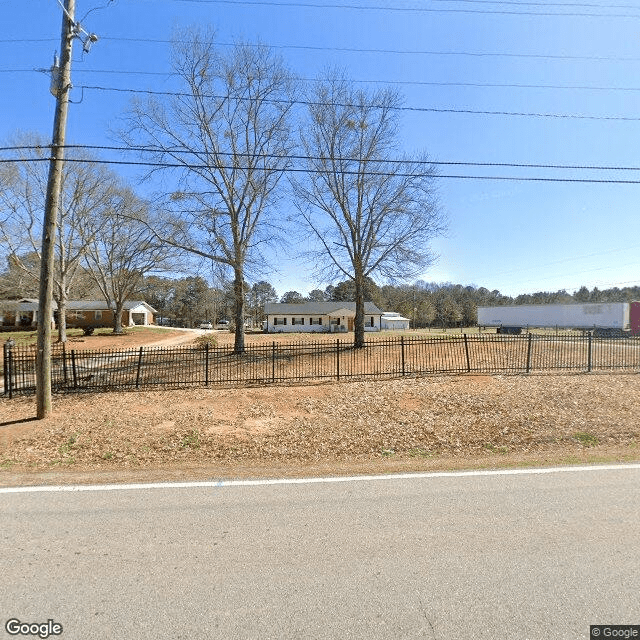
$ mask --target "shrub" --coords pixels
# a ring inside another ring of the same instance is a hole
[[[218,346],[217,338],[214,334],[208,333],[199,336],[194,340],[195,344],[204,348],[207,345],[214,348]]]

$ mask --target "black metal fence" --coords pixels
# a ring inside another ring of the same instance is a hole
[[[383,378],[440,373],[492,373],[550,371],[640,370],[640,338],[595,338],[591,336],[562,335],[554,336],[536,335],[510,336],[492,334],[433,337],[378,339],[368,341],[363,349],[355,349],[349,340],[249,345],[243,354],[234,353],[232,347],[157,347],[128,350],[85,351],[56,347],[52,352],[52,389],[56,391],[109,390],[263,384],[322,379]],[[35,348],[8,348],[5,344],[3,362],[4,394],[10,396],[35,392]]]

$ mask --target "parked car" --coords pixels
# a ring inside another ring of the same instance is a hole
[[[229,324],[230,324],[228,320],[223,319],[218,322],[217,325],[218,328],[225,329],[229,328]]]
[[[200,324],[200,329],[204,329],[209,330],[213,329],[213,327],[212,323],[208,322],[204,322]]]

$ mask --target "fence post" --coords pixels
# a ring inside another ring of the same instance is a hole
[[[68,374],[66,356],[66,343],[63,342],[62,345],[63,368],[63,372],[65,387],[68,382]]]
[[[275,371],[276,351],[276,343],[274,340],[272,343],[272,382],[275,382]]]
[[[464,341],[466,358],[467,368],[467,372],[470,373],[471,371],[470,356],[469,352],[468,337],[466,333],[464,335]]]
[[[71,351],[72,371],[74,388],[75,390],[78,386],[77,379],[77,372],[75,356],[75,350],[72,349]]]
[[[405,349],[404,336],[401,336],[401,354],[402,372],[402,376],[405,376]]]
[[[592,372],[592,333],[589,333],[588,338],[588,372]]]
[[[341,379],[340,378],[340,340],[338,337],[336,344],[336,360],[337,380]]]
[[[205,345],[205,386],[208,386],[209,382],[209,345],[208,341]]]
[[[5,342],[3,345],[3,361],[4,383],[4,390],[5,396],[8,392],[8,347]]]
[[[142,361],[143,351],[143,347],[141,346],[139,350],[139,354],[137,370],[136,384],[136,388],[139,388],[141,372]]]
[[[531,365],[532,340],[532,333],[529,333],[528,338],[527,356],[526,369],[526,373],[530,373]]]
[[[13,389],[12,384],[12,368],[12,345],[8,341],[4,345],[3,349],[4,353],[4,380],[5,392],[6,394],[8,391],[9,399],[13,398],[12,389]]]

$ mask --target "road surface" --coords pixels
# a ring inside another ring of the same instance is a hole
[[[121,639],[399,639],[497,638],[566,639],[589,638],[589,624],[640,624],[640,465],[609,469],[527,471],[510,475],[451,474],[320,482],[133,488],[94,487],[90,490],[1,493],[2,533],[0,599],[1,637],[11,637],[5,629],[6,621],[61,624],[63,640]]]

